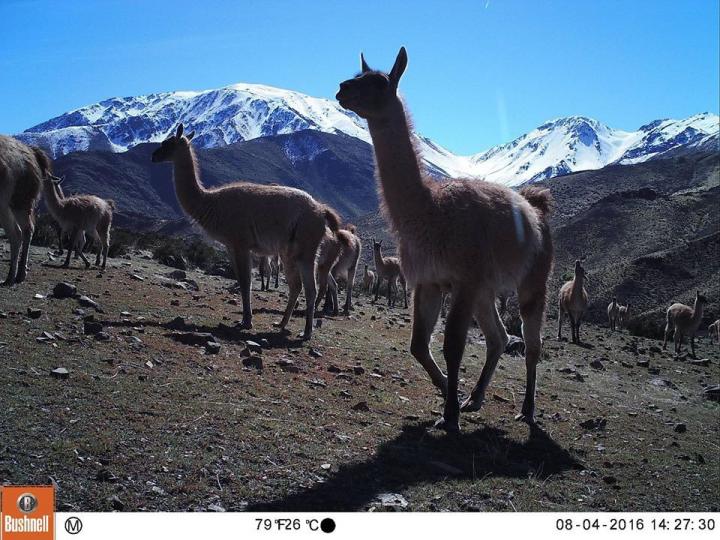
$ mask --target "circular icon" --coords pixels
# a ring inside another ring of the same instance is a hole
[[[320,527],[321,525],[321,530],[326,533],[331,533],[335,530],[336,526],[335,521],[331,518],[326,518],[321,521]]]
[[[30,493],[24,493],[19,496],[17,502],[17,506],[20,511],[25,514],[29,514],[36,510],[38,505],[38,501],[36,497]]]
[[[78,518],[73,516],[66,519],[64,526],[66,532],[72,535],[75,535],[80,533],[83,527],[83,522]]]

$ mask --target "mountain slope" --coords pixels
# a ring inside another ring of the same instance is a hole
[[[260,183],[274,182],[304,189],[317,198],[333,206],[347,219],[376,210],[378,205],[373,176],[373,159],[370,145],[353,137],[308,130],[271,137],[262,137],[217,148],[197,150],[202,182],[210,187],[241,179]],[[134,227],[156,226],[158,221],[178,219],[184,217],[176,201],[170,165],[152,163],[150,157],[157,144],[140,144],[123,153],[92,151],[67,154],[56,159],[54,165],[57,174],[66,176],[64,187],[67,193],[92,193],[116,200],[119,214]]]
[[[113,98],[66,113],[30,128],[17,136],[21,140],[44,147],[55,157],[79,150],[125,151],[139,144],[162,141],[180,121],[196,131],[195,145],[200,148],[216,148],[257,138],[309,130],[345,135],[369,143],[370,137],[365,122],[353,113],[343,109],[335,102],[269,86],[241,83],[213,90],[186,92],[169,92],[133,97]],[[512,141],[471,156],[456,155],[426,137],[418,135],[417,146],[430,173],[439,177],[476,177],[513,186],[582,170],[598,169],[612,163],[636,163],[698,150],[717,151],[720,119],[715,114],[703,113],[681,120],[657,120],[631,132],[613,129],[593,119],[575,116],[553,120]]]

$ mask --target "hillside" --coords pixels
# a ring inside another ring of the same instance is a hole
[[[672,301],[691,302],[696,289],[704,290],[710,299],[705,318],[708,323],[720,316],[720,154],[697,153],[670,159],[655,160],[633,165],[612,165],[596,171],[586,171],[558,177],[538,183],[550,189],[556,202],[552,223],[555,245],[555,266],[550,288],[549,313],[553,318],[556,312],[556,295],[562,282],[572,271],[574,260],[584,255],[591,281],[587,286],[591,301],[590,320],[604,324],[606,317],[605,310],[613,295],[632,304],[631,316],[635,323],[634,330],[655,336],[664,322],[664,311]],[[383,238],[387,254],[394,251],[393,238],[387,232],[385,220],[380,213],[371,213],[357,220],[364,240],[373,237]],[[372,256],[367,249],[366,262]]]
[[[348,219],[377,209],[371,146],[355,138],[316,131],[301,131],[296,133],[253,139],[218,148],[197,150],[202,180],[206,186],[211,187],[238,180],[266,183],[274,182],[303,189],[320,200],[332,206]],[[134,218],[138,219],[137,227],[156,225],[156,221],[183,218],[177,202],[172,181],[172,168],[168,164],[152,164],[150,157],[157,144],[142,144],[122,153],[94,151],[69,153],[54,160],[55,173],[67,177],[63,186],[67,193],[91,193],[116,200],[120,216],[131,224]]]
[[[547,328],[543,361],[538,366],[537,429],[512,420],[522,401],[525,382],[524,361],[503,356],[481,412],[461,415],[462,434],[456,439],[429,429],[443,407],[420,365],[409,356],[410,311],[388,310],[359,296],[353,316],[324,319],[309,345],[271,327],[285,303],[286,288],[254,293],[255,328],[248,332],[234,326],[240,315],[239,296],[228,290],[233,282],[193,271],[183,278],[139,254],[109,261],[107,272],[55,268],[45,249],[32,248],[29,281],[0,293],[0,432],[0,483],[56,485],[58,511],[386,511],[682,511],[691,500],[694,511],[719,511],[718,446],[718,404],[703,398],[704,388],[718,382],[720,349],[703,339],[698,343],[699,363],[659,352],[659,342],[588,325],[583,348],[555,340]],[[461,374],[461,392],[468,392],[480,373],[486,347],[477,330],[471,330]],[[87,300],[54,297],[50,292],[62,280],[74,285],[100,308],[88,307]],[[432,348],[441,359],[442,331],[435,332]],[[211,348],[193,332],[209,332],[217,346]],[[0,240],[0,258],[5,265],[9,246]],[[300,313],[291,322],[290,331],[300,328]],[[64,367],[68,374],[50,373]]]

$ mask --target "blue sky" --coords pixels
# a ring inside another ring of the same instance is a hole
[[[363,50],[371,66],[388,70],[400,45],[408,48],[409,65],[401,86],[419,131],[458,153],[474,153],[517,136],[554,117],[577,114],[588,115],[615,127],[632,130],[655,118],[684,117],[702,111],[719,112],[718,0],[586,1],[483,0],[471,1],[291,1],[167,0],[158,2],[133,0],[1,0],[0,5],[0,104],[0,133],[15,133],[65,111],[113,96],[127,96],[160,91],[208,89],[242,81],[262,83],[333,99],[338,83],[358,71],[358,53]]]

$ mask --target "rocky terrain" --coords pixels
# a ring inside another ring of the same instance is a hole
[[[462,435],[453,438],[430,429],[443,405],[420,366],[409,356],[410,313],[359,298],[351,317],[322,318],[310,344],[293,339],[301,320],[293,319],[288,335],[272,328],[285,302],[285,288],[254,294],[255,329],[239,331],[240,301],[229,280],[194,272],[182,273],[156,263],[145,252],[109,260],[107,271],[56,268],[46,248],[33,248],[28,282],[0,293],[0,483],[56,484],[59,511],[408,510],[412,511],[719,510],[720,454],[720,406],[716,386],[720,373],[720,347],[702,338],[698,344],[698,360],[661,351],[659,342],[587,324],[581,346],[555,341],[555,320],[549,320],[539,378],[537,429],[513,421],[524,393],[524,362],[518,357],[503,356],[482,411],[461,416]],[[472,330],[462,370],[461,389],[467,393],[479,375],[485,351],[481,334]],[[442,331],[434,335],[433,348],[442,365]],[[7,264],[8,246],[0,241],[0,268]]]

